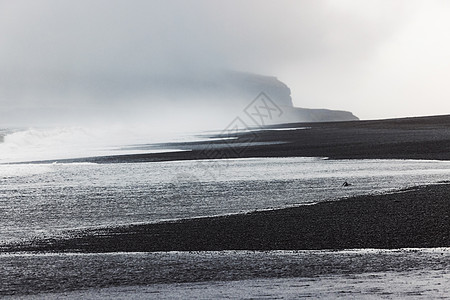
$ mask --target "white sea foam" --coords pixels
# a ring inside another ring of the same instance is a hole
[[[52,160],[86,157],[126,154],[137,154],[139,153],[181,151],[174,149],[167,150],[161,149],[128,149],[123,147],[125,145],[159,143],[177,141],[196,140],[193,135],[186,136],[182,134],[167,133],[161,134],[156,134],[144,127],[126,128],[122,126],[110,126],[108,127],[95,127],[91,128],[79,127],[28,128],[28,129],[9,131],[3,131],[3,136],[0,141],[0,163],[23,162],[31,161]]]

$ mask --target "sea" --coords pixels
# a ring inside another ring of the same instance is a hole
[[[61,163],[61,159],[94,156],[140,153],[150,150],[128,150],[163,141],[162,137],[115,138],[98,139],[104,133],[78,128],[29,129],[5,128],[0,130],[0,245],[38,238],[61,238],[72,230],[102,228],[161,222],[182,219],[225,215],[305,205],[362,195],[395,192],[408,187],[446,182],[450,173],[450,162],[418,160],[332,160],[325,157],[312,157],[220,159],[135,163]],[[385,250],[363,249],[347,251],[251,251],[81,254],[77,253],[0,253],[0,296],[21,299],[100,299],[107,298],[154,299],[199,298],[293,299],[300,297],[335,298],[344,297],[371,298],[393,298],[407,296],[414,298],[445,297],[449,294],[450,248]],[[176,135],[170,141],[207,140],[203,133]],[[345,182],[351,183],[346,187],[341,186]]]

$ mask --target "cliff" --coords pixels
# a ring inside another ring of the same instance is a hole
[[[279,118],[272,123],[312,122],[346,121],[355,120],[360,120],[350,112],[340,110],[318,109],[294,107],[291,96],[291,91],[288,86],[275,77],[245,73],[233,72],[222,73],[217,79],[216,77],[216,87],[223,87],[216,90],[222,90],[219,94],[226,95],[230,98],[235,99],[239,99],[239,102],[234,104],[243,106],[252,105],[252,101],[257,100],[258,95],[264,93],[267,97],[266,101],[273,101],[274,105],[280,113]]]

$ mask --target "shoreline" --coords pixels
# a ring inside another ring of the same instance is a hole
[[[422,248],[450,247],[450,182],[432,185],[420,186],[385,194],[360,196],[310,205],[224,216],[189,219],[158,223],[123,226],[113,228],[77,231],[73,232],[71,237],[59,239],[37,240],[2,247],[1,252],[77,252],[88,253],[133,252],[200,251],[242,250],[335,250],[368,248],[377,249]]]
[[[328,249],[379,248],[385,249],[443,247],[450,247],[450,183],[424,186],[378,195],[367,195],[304,206],[223,216],[179,220],[172,222],[119,226],[113,228],[71,231],[72,235],[67,238],[44,239],[25,242],[15,247],[11,245],[0,248],[0,252],[24,251],[83,252],[89,253],[114,252],[194,251],[233,250],[295,250]],[[272,157],[326,157],[330,159],[395,159],[450,160],[450,116],[426,117],[382,120],[317,123],[302,123],[271,126],[258,132],[235,133],[236,138],[226,141],[162,144],[158,146],[190,149],[190,151],[147,154],[138,154],[65,160],[59,162],[121,163],[205,159]],[[297,127],[297,130],[276,130],[284,127],[289,128]]]
[[[272,157],[327,157],[331,159],[408,159],[431,160],[450,160],[450,115],[438,116],[379,120],[314,123],[298,123],[267,126],[257,131],[241,132],[227,132],[210,136],[211,141],[147,144],[149,151],[165,149],[169,151],[180,150],[176,152],[133,154],[124,154],[118,155],[26,162],[21,163],[85,162],[100,163],[124,163],[214,159]],[[293,130],[279,130],[287,127]]]

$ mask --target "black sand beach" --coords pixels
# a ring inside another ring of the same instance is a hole
[[[2,251],[75,251],[80,252],[151,251],[237,250],[281,250],[314,249],[381,248],[424,247],[450,247],[450,183],[423,186],[385,195],[362,196],[314,205],[237,215],[205,218],[77,232],[72,232],[70,238],[60,239],[37,240],[12,246],[5,246]],[[233,143],[246,144],[241,148],[219,141],[207,143],[187,143],[171,145],[176,148],[197,149],[183,152],[88,158],[82,160],[103,163],[155,161],[208,158],[251,157],[321,156],[336,159],[368,158],[399,159],[450,159],[450,116],[331,123],[287,124],[286,128],[310,128],[294,130],[264,130],[253,133],[238,134]],[[251,146],[256,142],[279,143],[275,144]],[[206,151],[213,144],[215,151]]]
[[[11,251],[92,252],[96,253],[109,252],[197,251],[222,250],[286,250],[319,249],[377,248],[392,249],[399,248],[450,247],[450,183],[419,187],[384,195],[363,196],[306,206],[269,211],[264,211],[238,215],[193,219],[144,225],[139,225],[73,233],[74,237],[63,239],[37,240],[30,243],[25,243],[12,249],[4,248],[4,251]]]

